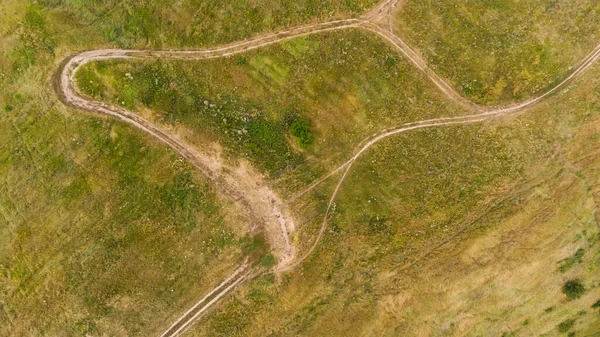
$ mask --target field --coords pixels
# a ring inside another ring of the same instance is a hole
[[[197,62],[178,62],[159,60],[98,62],[87,65],[78,74],[77,80],[82,91],[91,97],[149,114],[152,119],[165,124],[185,127],[195,134],[223,144],[225,151],[246,157],[271,177],[308,175],[305,185],[317,177],[317,171],[329,170],[348,158],[358,143],[366,137],[387,126],[444,115],[457,115],[465,113],[443,100],[441,95],[430,86],[411,65],[403,61],[395,51],[370,33],[355,31],[303,37],[271,47],[227,58]],[[305,129],[315,137],[310,143],[303,144],[299,138],[293,135],[293,124],[306,122]],[[313,172],[306,172],[306,164]]]
[[[214,26],[223,25],[223,33],[215,34],[196,27],[202,34],[184,39],[178,30],[170,26],[168,17],[176,14],[159,2],[152,3],[153,9],[146,14],[140,2],[125,3],[121,9],[108,2],[70,1],[3,1],[0,5],[0,39],[3,47],[0,56],[0,170],[1,174],[0,215],[0,334],[13,336],[52,335],[142,335],[161,332],[179,314],[238,265],[251,245],[250,223],[243,213],[184,161],[164,146],[122,123],[66,108],[57,100],[51,84],[51,76],[63,58],[73,51],[104,46],[155,46],[168,43],[174,46],[223,42],[289,23],[314,20],[324,16],[360,11],[361,6],[315,6],[311,9],[298,3],[291,12],[276,11],[273,4],[254,2],[259,19],[267,7],[271,12],[272,22],[249,21],[247,27],[226,28],[232,23],[229,13],[237,10],[235,6],[219,8],[223,15],[200,21]],[[206,12],[217,13],[216,1],[198,13],[199,18],[206,18]],[[192,2],[180,2],[182,8],[193,6]]]
[[[178,46],[183,47],[197,47],[235,41],[261,33],[274,31],[283,27],[358,15],[372,7],[378,1],[374,0],[340,0],[322,1],[302,0],[298,1],[281,0],[235,1],[225,3],[215,0],[182,0],[172,1],[168,5],[158,0],[144,1],[128,0],[120,2],[118,6],[111,0],[44,0],[38,1],[49,14],[55,23],[69,23],[72,29],[89,29],[100,35],[103,40],[122,48]]]
[[[593,312],[577,315],[595,302],[599,253],[597,247],[598,227],[594,197],[598,195],[596,157],[593,153],[580,168],[568,158],[590,139],[598,140],[596,104],[594,74],[588,74],[583,80],[525,115],[495,120],[480,126],[459,126],[419,131],[389,139],[374,147],[357,162],[343,188],[328,225],[328,231],[314,254],[291,275],[257,280],[198,329],[197,336],[298,335],[337,336],[358,331],[365,335],[394,335],[416,331],[435,335],[462,334],[472,329],[481,333],[488,331],[552,333],[561,320],[575,319],[578,331],[597,328]],[[467,113],[444,102],[401,58],[388,63],[394,52],[383,45],[369,50],[350,48],[339,56],[327,58],[339,40],[351,45],[379,44],[359,31],[319,35],[223,60],[195,62],[100,62],[83,69],[80,85],[89,95],[136,110],[161,123],[183,127],[190,132],[230,146],[232,158],[243,155],[261,169],[283,193],[293,190],[306,177],[317,177],[342,162],[373,129],[443,115],[457,115]],[[331,182],[291,205],[303,225],[295,237],[300,246],[312,242],[332,189]],[[583,278],[589,288],[586,298],[573,302],[561,301],[560,288],[567,276]],[[292,133],[291,120],[306,120],[313,135],[312,144],[303,147]],[[509,268],[544,275],[542,285],[505,271]],[[587,259],[575,262],[562,273],[560,260],[567,260],[581,248]],[[486,299],[480,304],[454,304],[451,296]],[[343,107],[331,92],[353,97],[353,104],[346,111]],[[306,46],[304,59],[297,61],[289,44]],[[533,292],[525,300],[510,293],[516,286]],[[271,125],[271,133],[252,133],[256,124]],[[320,91],[311,86],[315,78],[324,78],[327,85]],[[477,313],[493,323],[462,317],[466,312]],[[431,331],[419,323],[424,316],[433,314]],[[569,141],[580,128],[590,128],[578,141]],[[255,153],[244,147],[268,148],[272,153]],[[467,296],[461,282],[468,283],[475,294]],[[513,250],[534,250],[526,259]],[[348,59],[362,65],[359,69],[346,65]],[[552,209],[555,202],[566,205],[563,211]],[[540,285],[553,295],[533,291]],[[432,290],[448,299],[430,298]],[[513,281],[508,286],[492,276]],[[573,211],[582,223],[573,224]],[[269,135],[269,146],[263,145],[265,134]],[[409,104],[415,91],[421,96]],[[475,267],[487,267],[485,275]],[[160,70],[169,69],[167,79]],[[338,109],[326,107],[332,101]],[[501,245],[510,240],[510,249]],[[563,224],[571,226],[565,234]],[[280,158],[298,158],[287,162]],[[440,270],[449,261],[457,261]],[[552,306],[553,314],[544,313]],[[390,73],[402,75],[385,78]]]
[[[404,0],[396,13],[395,25],[401,35],[426,58],[434,70],[453,81],[455,87],[472,100],[485,104],[496,104],[500,102],[511,102],[542,93],[566,75],[579,60],[595,47],[600,39],[600,28],[597,21],[600,4],[585,1],[535,0],[447,1]]]
[[[447,126],[406,132],[380,141],[357,159],[344,181],[328,217],[325,234],[308,259],[291,271],[254,277],[215,306],[188,334],[197,336],[596,336],[600,330],[600,215],[600,113],[600,68],[597,64],[576,81],[533,108],[476,124]],[[106,1],[42,1],[32,5],[9,1],[0,4],[0,15],[12,18],[0,23],[0,39],[7,48],[0,56],[0,169],[2,180],[0,199],[0,335],[157,335],[241,263],[245,254],[260,248],[260,230],[229,197],[166,146],[122,122],[69,108],[58,101],[50,83],[61,60],[74,50],[108,47],[198,47],[228,42],[290,25],[358,15],[374,1],[279,2],[265,1],[232,3],[180,1],[174,4],[127,2],[116,8]],[[199,150],[218,147],[225,165],[251,165],[284,200],[297,225],[292,237],[299,256],[308,251],[320,228],[339,173],[299,198],[294,195],[350,158],[365,138],[385,128],[434,117],[467,115],[471,113],[450,101],[395,50],[368,31],[356,29],[306,36],[229,57],[201,61],[139,60],[92,62],[76,73],[77,85],[86,96],[126,108],[176,134]],[[597,23],[588,4],[546,6],[548,1],[521,1],[515,10],[512,1],[435,3],[408,0],[399,3],[397,29],[424,54],[435,70],[452,81],[464,95],[481,103],[511,102],[534,96],[558,81],[594,46]],[[461,34],[492,40],[492,45],[471,44]],[[541,43],[531,32],[532,25],[549,34]],[[262,256],[262,266],[274,265],[271,255]],[[471,19],[472,27],[448,18]],[[189,26],[180,18],[195,13]],[[570,32],[564,40],[557,39],[558,32]],[[533,73],[526,82],[517,73]],[[516,22],[499,22],[507,14]],[[494,61],[482,57],[492,49]],[[482,86],[467,85],[475,78]],[[437,26],[424,20],[447,22]],[[433,30],[416,29],[422,23]],[[474,29],[489,25],[498,29]]]
[[[587,84],[580,84],[523,116],[493,121],[481,126],[466,126],[408,134],[383,143],[360,160],[343,188],[322,243],[297,272],[277,280],[260,280],[238,295],[224,308],[219,308],[196,335],[219,336],[328,336],[351,335],[382,336],[410,335],[455,336],[489,334],[498,336],[559,335],[561,323],[574,321],[569,330],[577,336],[594,336],[598,331],[598,313],[591,308],[600,295],[598,273],[600,254],[598,247],[598,153],[593,149],[598,145],[599,121],[595,107],[597,82],[592,72],[585,77]],[[560,291],[566,280],[580,278],[586,289],[585,296],[571,301]],[[331,193],[331,186],[324,186],[310,200],[319,200]],[[320,217],[312,221],[308,220],[302,231],[309,232],[320,224]],[[563,267],[583,248],[585,254],[562,273]],[[311,214],[306,207],[300,214]]]

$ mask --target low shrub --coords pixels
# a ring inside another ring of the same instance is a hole
[[[572,279],[572,280],[568,280],[563,286],[562,291],[568,298],[573,299],[577,299],[581,297],[585,292],[585,288],[580,279]]]
[[[308,120],[298,119],[293,121],[290,127],[291,134],[295,137],[300,147],[305,148],[311,145],[313,141],[313,135],[310,129],[310,123]]]

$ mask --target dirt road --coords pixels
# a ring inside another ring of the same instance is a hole
[[[250,275],[248,268],[249,266],[247,257],[242,265],[236,270],[226,279],[212,290],[186,312],[161,334],[160,337],[175,336],[182,334],[190,328],[195,320],[201,315],[213,304],[237,286]]]

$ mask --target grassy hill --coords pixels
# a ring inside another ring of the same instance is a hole
[[[158,1],[143,2],[81,1],[3,1],[0,5],[0,145],[0,334],[15,336],[56,335],[144,335],[161,332],[174,318],[233,270],[242,259],[242,250],[249,240],[248,221],[243,214],[190,166],[164,146],[151,138],[119,122],[66,108],[57,99],[51,85],[51,76],[63,59],[73,52],[92,48],[126,46],[144,47],[205,45],[235,40],[283,25],[360,12],[370,4],[359,2],[317,4],[296,2],[292,5],[270,1],[241,4],[235,3],[182,1],[168,4]],[[182,15],[191,13],[195,9],[196,25],[189,25]],[[239,26],[241,12],[255,14]]]
[[[598,155],[590,150],[599,142],[595,68],[582,79],[530,111],[476,125],[454,126],[406,133],[381,142],[359,158],[341,190],[324,237],[314,254],[296,270],[276,278],[271,276],[256,280],[198,326],[197,336],[245,336],[434,335],[500,335],[556,334],[572,322],[568,330],[584,336],[598,330],[597,314],[591,307],[598,296],[598,225],[596,201],[598,197]],[[80,77],[81,88],[90,83],[87,94],[149,114],[155,121],[179,126],[228,146],[231,157],[244,156],[270,176],[273,185],[287,195],[346,160],[365,136],[383,128],[413,120],[469,113],[450,104],[403,59],[394,57],[394,51],[366,33],[353,31],[318,35],[221,60],[195,62],[115,61],[89,64]],[[290,205],[301,224],[295,240],[302,249],[310,245],[320,225],[336,178]],[[299,147],[290,127],[293,118],[307,120],[314,138],[308,147]],[[560,289],[569,279],[580,279],[586,290],[581,298],[570,300]],[[265,125],[264,132],[253,134],[254,125]],[[295,57],[298,44],[302,46],[304,58]],[[261,146],[267,134],[273,146]],[[253,145],[270,153],[252,153]],[[351,48],[369,44],[373,48]]]
[[[323,239],[306,262],[288,273],[254,278],[213,309],[189,334],[196,336],[596,336],[600,330],[600,261],[598,201],[600,197],[600,85],[597,64],[577,81],[529,111],[476,124],[420,130],[388,138],[368,150],[355,162],[334,204]],[[156,335],[238,265],[250,241],[249,222],[232,202],[164,145],[120,122],[67,108],[58,101],[49,82],[62,59],[75,51],[105,47],[197,47],[229,42],[288,25],[360,14],[373,1],[265,2],[124,2],[118,6],[109,1],[7,1],[0,3],[0,145],[0,335]],[[355,30],[304,37],[233,57],[206,61],[114,61],[88,64],[76,77],[81,88],[90,97],[127,107],[159,123],[184,130],[198,149],[217,141],[232,164],[244,157],[263,173],[283,198],[288,198],[348,159],[364,138],[381,129],[421,119],[470,113],[451,103],[395,51],[371,33]],[[435,70],[452,81],[465,95],[485,104],[510,101],[535,95],[562,77],[597,41],[593,4],[550,1],[428,2],[406,0],[396,15],[398,30],[428,58]],[[288,206],[298,224],[293,239],[301,255],[315,239],[339,174]]]
[[[532,0],[450,1],[402,0],[395,16],[395,27],[402,36],[426,58],[434,70],[452,81],[455,87],[468,97],[480,103],[493,105],[502,102],[510,102],[543,92],[565,76],[577,62],[589,53],[600,42],[600,27],[597,20],[600,7],[598,3],[583,1]]]

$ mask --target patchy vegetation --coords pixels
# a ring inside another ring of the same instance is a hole
[[[42,116],[36,112],[35,103],[28,103],[29,97],[15,104],[15,113],[4,117],[2,125],[2,145],[0,170],[2,177],[1,199],[3,238],[7,239],[0,257],[3,271],[2,286],[3,308],[1,320],[14,322],[3,327],[4,333],[12,335],[70,335],[110,333],[139,334],[150,326],[158,327],[154,321],[158,312],[165,316],[178,313],[177,307],[189,302],[187,295],[211,285],[240,260],[239,243],[241,228],[232,225],[236,213],[221,211],[222,200],[192,168],[167,150],[117,122],[86,118],[65,123],[60,112],[51,108]],[[207,269],[216,260],[222,261],[220,267]]]
[[[297,119],[292,122],[290,128],[291,133],[296,139],[300,147],[305,148],[309,146],[313,143],[313,135],[310,129],[310,121],[306,120]]]
[[[559,272],[564,273],[570,269],[576,264],[582,262],[582,259],[585,253],[584,249],[580,248],[570,257],[562,261],[562,264],[558,269]]]
[[[254,279],[209,314],[190,334],[198,336],[371,336],[424,335],[487,335],[491,331],[508,335],[551,334],[598,299],[598,223],[599,159],[598,69],[528,113],[485,123],[416,131],[383,141],[357,160],[334,205],[325,235],[314,254],[296,270],[277,277],[267,275]],[[122,124],[63,108],[47,84],[55,66],[69,51],[101,46],[146,46],[212,44],[266,29],[239,19],[223,23],[235,6],[256,6],[257,2],[226,4],[197,17],[222,31],[199,30],[193,38],[178,26],[165,25],[164,13],[178,17],[188,12],[182,1],[161,10],[160,2],[130,3],[106,12],[108,2],[45,1],[31,7],[11,0],[0,3],[0,38],[7,51],[0,56],[0,103],[5,112],[0,117],[0,320],[1,335],[150,335],[160,331],[203,293],[229,273],[242,254],[249,253],[266,268],[274,263],[261,237],[243,237],[245,221],[207,183],[168,149]],[[86,94],[148,114],[160,122],[192,130],[184,135],[201,135],[222,144],[231,157],[245,156],[272,178],[271,183],[289,195],[348,158],[359,141],[379,129],[413,120],[466,113],[451,105],[402,58],[372,35],[354,31],[301,38],[235,57],[203,62],[119,62],[92,64],[76,76]],[[551,71],[557,63],[545,57],[538,67],[525,51],[522,62],[535,68],[535,77],[514,95],[515,77],[510,63],[501,65],[510,76],[493,91],[490,86],[470,93],[485,103],[529,95],[560,75]],[[301,251],[315,237],[334,184],[333,179],[291,205],[299,221],[295,239]],[[595,335],[599,328],[596,313],[578,316],[566,332]],[[565,301],[560,292],[566,278],[583,279],[591,287],[576,300]],[[562,273],[555,273],[557,262],[579,247],[586,252],[579,257]],[[294,133],[289,111],[301,111],[306,124]],[[309,6],[347,5],[351,2],[307,2]],[[294,146],[309,135],[314,139],[301,151]],[[265,20],[261,9],[278,7],[265,5],[249,13]],[[480,77],[497,84],[496,73]],[[466,67],[465,79],[479,74]]]
[[[241,246],[250,239],[245,237],[247,221],[193,169],[161,144],[123,124],[65,108],[55,97],[50,78],[61,60],[75,51],[112,46],[198,46],[225,42],[291,24],[361,12],[371,4],[367,1],[311,2],[280,6],[272,2],[211,2],[179,1],[168,5],[155,1],[125,1],[116,5],[111,1],[23,1],[8,0],[0,2],[0,104],[0,259],[0,335],[20,336],[43,335],[77,336],[86,335],[156,335],[179,313],[196,300],[197,296],[229,274],[241,259]],[[83,70],[76,75],[84,91],[101,100],[109,84],[101,81],[95,72]],[[272,257],[264,255],[263,265],[272,264]],[[249,20],[239,20],[240,15],[255,13]]]
[[[337,0],[323,1],[301,0],[261,0],[255,1],[179,0],[166,4],[160,1],[143,1],[127,0],[119,2],[118,6],[111,0],[85,0],[77,1],[55,0],[40,0],[43,9],[51,11],[53,18],[61,23],[68,22],[75,30],[90,25],[92,30],[101,34],[102,38],[114,45],[122,48],[171,46],[196,47],[235,41],[264,32],[270,32],[288,26],[317,21],[331,20],[342,17],[356,16],[372,7],[378,0]]]
[[[575,321],[574,319],[570,319],[560,323],[557,327],[559,333],[564,333],[569,332],[574,325]]]
[[[318,177],[320,173],[346,160],[360,141],[380,129],[405,122],[445,115],[457,115],[465,112],[439,98],[440,94],[425,81],[414,67],[401,59],[397,52],[369,33],[360,31],[349,31],[305,37],[228,58],[193,62],[151,60],[90,63],[83,68],[99,77],[93,86],[110,83],[111,87],[102,92],[108,102],[139,111],[150,109],[158,122],[188,127],[195,133],[219,142],[231,155],[243,155],[274,178],[284,175],[290,179],[290,194]],[[95,97],[94,91],[88,91],[82,86],[86,94]],[[389,58],[398,60],[390,65]]]
[[[600,27],[598,19],[600,4],[549,0],[436,1],[416,0],[405,0],[397,16],[397,28],[411,46],[415,46],[425,57],[435,70],[453,81],[456,88],[469,98],[484,104],[495,104],[523,99],[543,92],[554,85],[567,74],[573,66],[596,46],[600,40]]]

